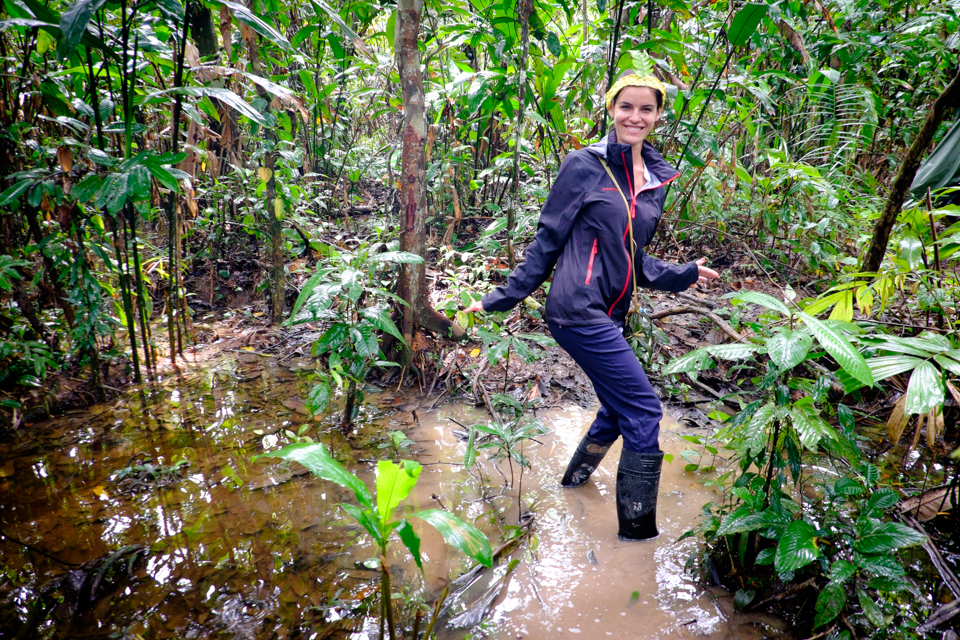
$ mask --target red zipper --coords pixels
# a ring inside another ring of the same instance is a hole
[[[585,282],[586,285],[589,285],[591,280],[592,275],[595,256],[596,256],[598,251],[597,246],[599,241],[595,238],[593,242],[592,248],[589,260],[587,272]]]

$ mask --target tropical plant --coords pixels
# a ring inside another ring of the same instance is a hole
[[[393,611],[393,589],[387,560],[390,540],[395,533],[407,548],[422,573],[423,567],[420,546],[421,541],[407,518],[418,518],[434,526],[447,543],[484,566],[491,567],[493,561],[491,548],[486,538],[480,531],[449,512],[437,509],[424,510],[399,518],[394,518],[394,511],[414,488],[422,469],[419,463],[407,459],[398,464],[385,460],[377,464],[376,497],[372,495],[363,482],[333,458],[322,444],[299,443],[289,445],[278,451],[261,455],[256,458],[277,458],[300,463],[316,476],[333,482],[353,492],[357,504],[341,503],[340,507],[368,533],[379,548],[378,565],[381,572],[380,598],[382,615],[380,626],[380,637],[384,637],[384,624],[388,626],[390,639],[398,638]],[[435,620],[427,626],[431,630]]]

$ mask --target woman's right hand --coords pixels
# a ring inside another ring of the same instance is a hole
[[[465,312],[470,313],[483,312],[484,308],[481,300],[477,300],[465,309]]]

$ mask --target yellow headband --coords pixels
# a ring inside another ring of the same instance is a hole
[[[606,94],[606,105],[608,110],[612,108],[615,98],[621,90],[628,86],[647,87],[659,92],[663,101],[666,97],[666,86],[655,77],[651,75],[640,77],[634,74],[630,74],[617,80]]]

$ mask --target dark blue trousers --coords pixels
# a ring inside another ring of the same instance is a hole
[[[627,343],[620,328],[612,324],[562,327],[553,323],[547,323],[551,334],[561,347],[567,351],[592,381],[601,406],[588,433],[590,437],[603,442],[612,442],[622,435],[624,448],[637,453],[655,453],[660,451],[658,438],[660,421],[663,415],[661,405],[636,356]]]

